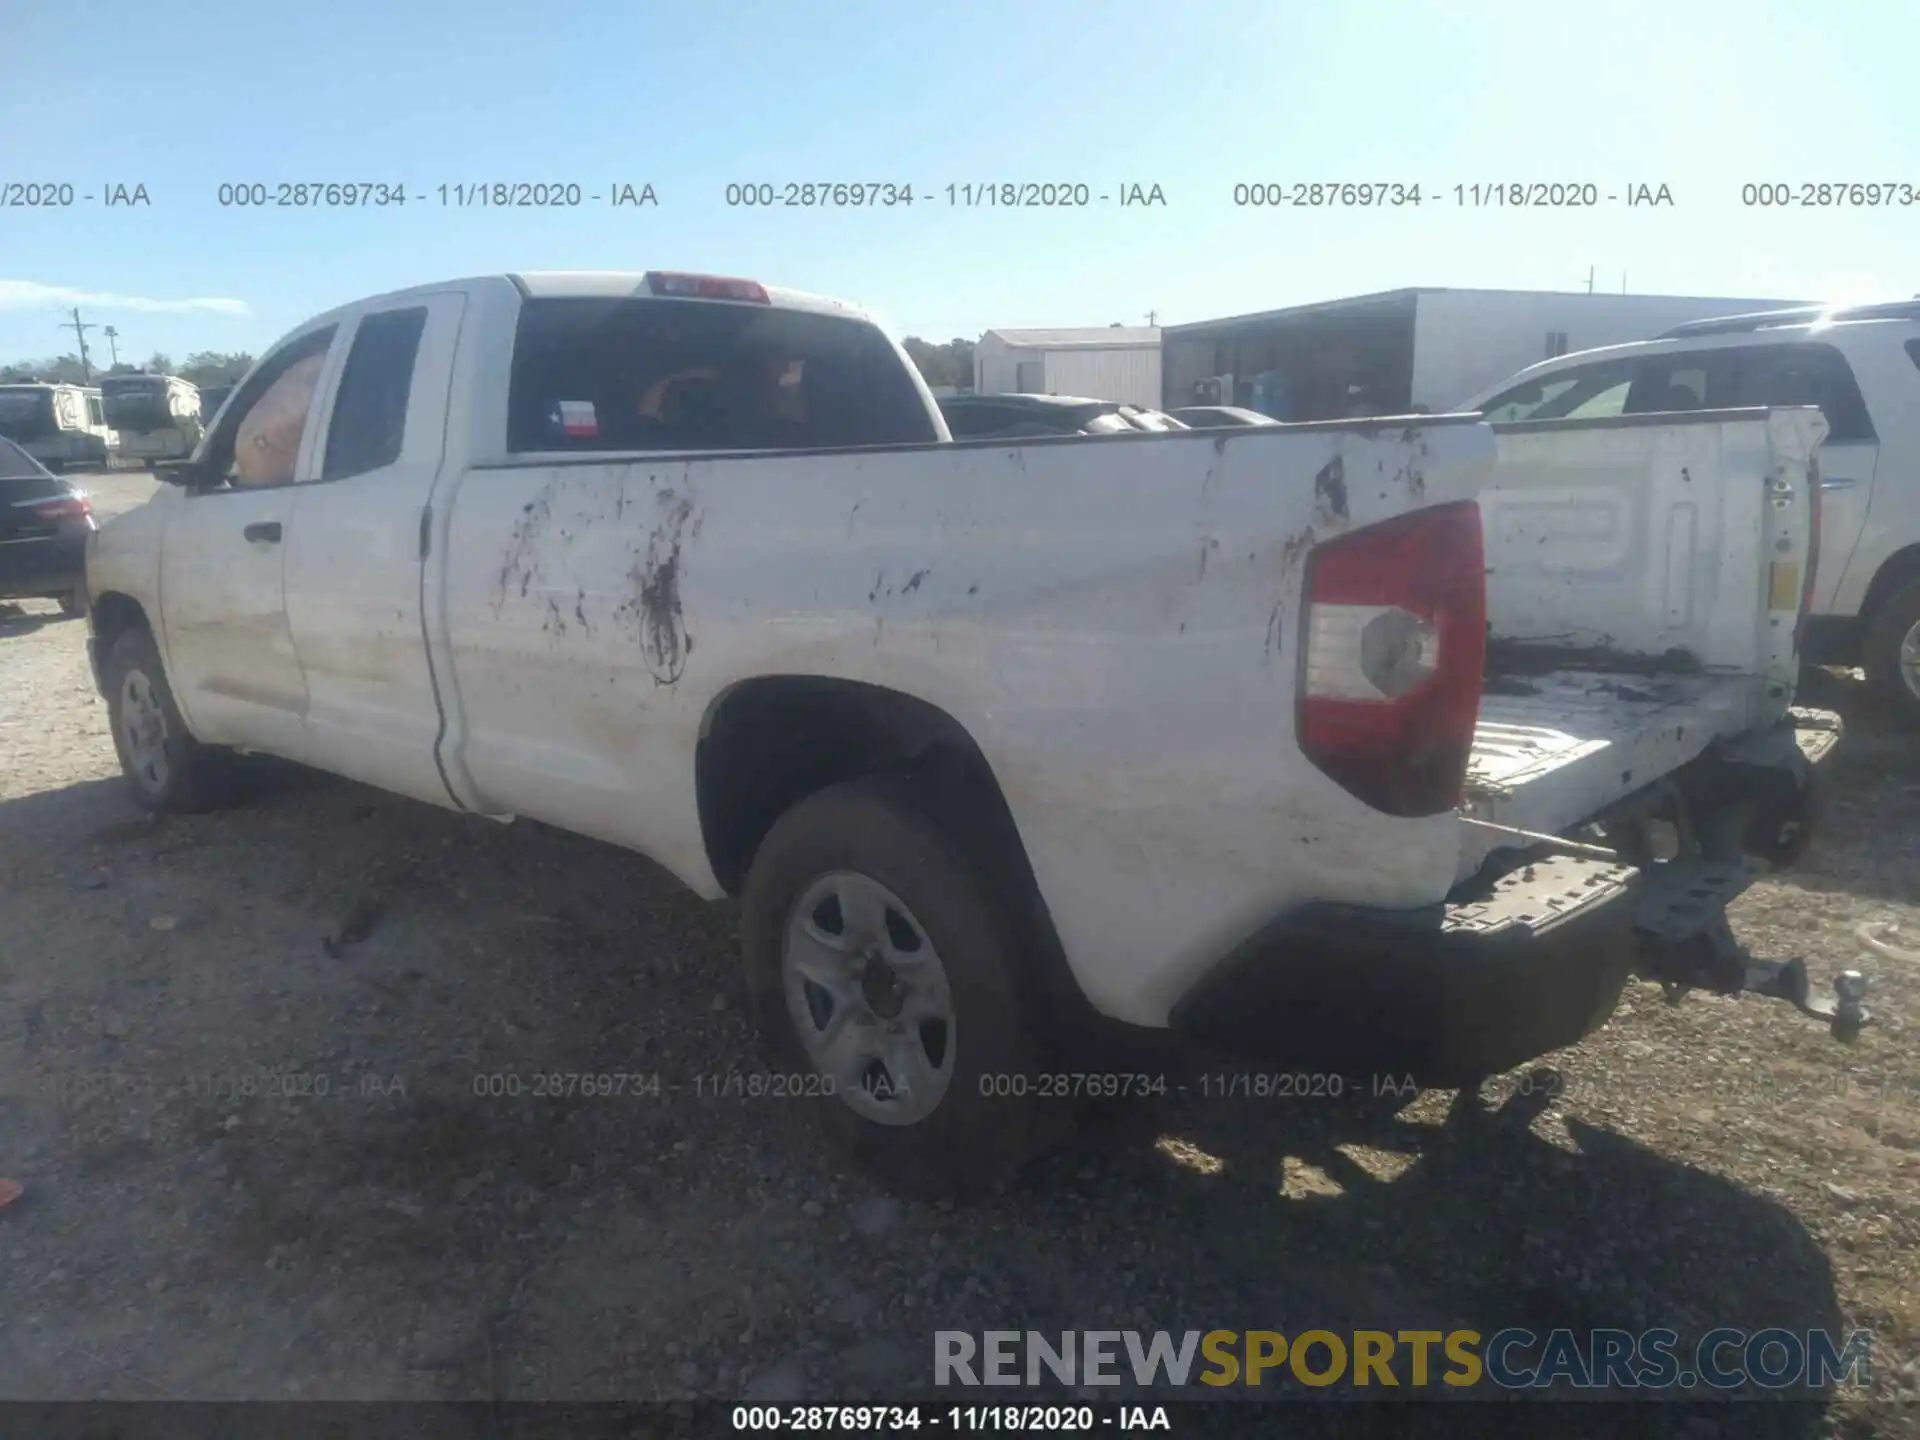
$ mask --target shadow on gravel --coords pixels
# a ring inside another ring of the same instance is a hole
[[[235,1294],[286,1282],[363,1295],[410,1366],[452,1397],[631,1395],[687,1363],[676,1346],[729,1357],[736,1375],[685,1382],[738,1396],[750,1371],[800,1361],[839,1397],[896,1395],[925,1382],[933,1329],[1339,1329],[1674,1328],[1688,1344],[1715,1326],[1841,1330],[1834,1275],[1817,1244],[1782,1205],[1588,1124],[1568,1120],[1569,1150],[1535,1133],[1545,1083],[1502,1110],[1413,1124],[1395,1103],[1173,1099],[1113,1106],[1009,1195],[952,1211],[882,1199],[822,1148],[792,1104],[701,1101],[700,1077],[757,1055],[740,1012],[730,911],[686,898],[673,880],[626,852],[534,825],[495,826],[296,769],[274,769],[262,803],[225,814],[153,821],[110,779],[0,803],[0,832],[99,853],[142,945],[161,897],[192,943],[128,977],[187,997],[140,1019],[133,1035],[205,1070],[197,1046],[222,1044],[225,1070],[256,1058],[233,1041],[261,1031],[271,1052],[340,1087],[326,1105],[263,1096],[175,1103],[149,1153],[81,1154],[147,1197],[191,1185],[195,1285]],[[1816,1435],[1826,1408],[1806,1403],[1524,1407],[1525,1433]],[[1336,1410],[1386,1433],[1495,1433],[1503,1406],[1417,1404],[1290,1407],[1283,1433],[1317,1433]],[[662,1077],[659,1093],[539,1096],[530,1087],[545,1074]],[[101,884],[62,857],[53,883]],[[101,966],[69,939],[62,964]],[[515,1075],[514,1094],[481,1082]]]
[[[64,616],[57,608],[49,605],[43,609],[29,610],[14,602],[0,602],[0,639],[24,636],[35,632],[45,625],[59,623],[65,620],[80,618]]]
[[[1076,1166],[1126,1172],[1101,1177],[1149,1195],[1156,1276],[1141,1287],[1239,1296],[1239,1312],[1155,1317],[1155,1326],[1200,1328],[1475,1329],[1485,1338],[1511,1326],[1531,1331],[1672,1328],[1684,1369],[1700,1336],[1718,1326],[1841,1333],[1844,1323],[1828,1258],[1789,1210],[1772,1200],[1573,1118],[1564,1123],[1574,1151],[1541,1137],[1533,1127],[1559,1086],[1555,1071],[1536,1071],[1498,1110],[1461,1096],[1443,1124],[1409,1123],[1387,1102],[1195,1100],[1115,1107],[1035,1179],[1042,1191]],[[1821,1434],[1825,1403],[1800,1395],[1738,1406],[1654,1403],[1529,1407],[1535,1433],[1562,1433],[1561,1420],[1581,1416],[1577,1433],[1797,1435]],[[1466,1400],[1437,1385],[1422,1398]],[[1472,1401],[1501,1395],[1483,1382]]]

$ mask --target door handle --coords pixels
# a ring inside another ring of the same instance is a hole
[[[1821,480],[1820,487],[1824,490],[1838,490],[1851,488],[1857,483],[1856,479],[1851,477],[1826,477]]]
[[[270,543],[280,543],[282,536],[282,526],[280,522],[261,522],[246,525],[243,531],[244,538],[250,542],[259,541]]]

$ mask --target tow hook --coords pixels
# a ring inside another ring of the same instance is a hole
[[[1833,998],[1814,998],[1805,964],[1798,957],[1781,962],[1749,961],[1744,989],[1763,996],[1786,1000],[1806,1015],[1827,1020],[1834,1038],[1851,1042],[1872,1019],[1863,1004],[1869,982],[1859,970],[1845,970],[1833,977]]]

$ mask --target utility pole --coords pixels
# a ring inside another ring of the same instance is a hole
[[[111,364],[113,368],[117,368],[119,364],[117,354],[117,344],[118,332],[111,324],[103,328],[103,336],[108,340],[110,346]]]
[[[72,320],[64,323],[59,328],[71,328],[75,330],[78,341],[84,381],[90,383],[92,376],[85,332],[96,327],[90,323],[81,322],[79,308],[75,307],[71,310]]]
[[[1147,317],[1148,325],[1152,327],[1157,325],[1157,310],[1148,310]]]
[[[1587,293],[1591,295],[1594,291],[1595,277],[1595,268],[1590,265],[1588,281]]]

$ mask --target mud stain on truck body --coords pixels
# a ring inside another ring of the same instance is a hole
[[[663,515],[648,537],[644,549],[638,551],[627,574],[630,594],[615,611],[615,616],[629,627],[648,671],[658,685],[672,685],[681,678],[694,641],[686,627],[680,589],[683,541],[694,510],[693,499],[664,488],[655,497]]]

